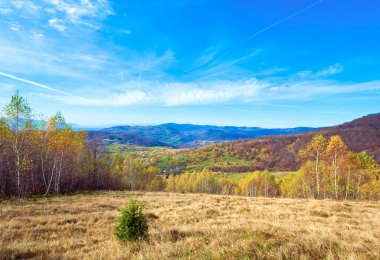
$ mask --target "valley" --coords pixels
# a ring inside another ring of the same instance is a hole
[[[357,152],[364,150],[374,157],[378,164],[380,161],[380,114],[373,114],[336,126],[313,130],[309,129],[304,133],[300,133],[284,135],[272,135],[268,137],[262,137],[231,141],[226,141],[194,148],[172,149],[169,147],[145,147],[130,145],[116,141],[107,146],[114,152],[117,150],[123,151],[137,158],[141,158],[153,166],[157,167],[168,172],[177,174],[187,171],[199,171],[203,169],[207,169],[216,172],[234,173],[239,172],[248,172],[257,170],[284,171],[296,171],[299,167],[301,162],[297,157],[299,150],[305,146],[315,134],[322,134],[328,137],[335,135],[339,135],[347,143],[348,149]],[[169,132],[166,138],[172,137]]]

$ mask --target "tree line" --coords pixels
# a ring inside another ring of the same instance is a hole
[[[295,197],[329,198],[340,199],[356,199],[360,198],[371,199],[379,199],[380,193],[380,169],[373,157],[369,155],[364,151],[357,153],[349,151],[345,143],[339,135],[331,136],[328,141],[323,135],[315,135],[312,139],[299,153],[299,157],[305,161],[298,172],[290,175],[282,180],[282,191],[284,196]]]
[[[62,115],[58,113],[47,119],[35,120],[28,102],[17,92],[4,108],[0,122],[0,196],[8,196],[25,197],[35,195],[61,194],[87,190],[119,189],[176,192],[206,193],[213,194],[274,197],[287,197],[347,199],[380,199],[379,166],[367,152],[354,153],[349,150],[340,136],[333,136],[328,139],[321,135],[317,135],[299,152],[298,156],[302,166],[297,172],[289,174],[282,178],[278,178],[266,170],[247,173],[239,180],[232,179],[229,175],[218,173],[205,169],[199,172],[191,172],[161,177],[161,170],[140,159],[119,151],[111,153],[106,150],[99,139],[88,140],[86,131],[74,131],[71,126],[67,125]],[[214,157],[218,159],[219,154],[215,153]]]
[[[111,153],[106,150],[99,139],[88,140],[86,131],[76,131],[66,123],[60,112],[49,118],[40,118],[36,120],[26,99],[24,99],[17,91],[12,97],[9,103],[3,108],[0,120],[0,196],[7,197],[13,196],[18,197],[25,197],[37,195],[63,194],[81,191],[110,189],[115,190],[127,189],[132,190],[144,190],[155,191],[164,190],[165,184],[158,168],[150,166],[140,160],[119,152]]]
[[[109,156],[100,151],[100,146],[95,142],[88,142],[84,131],[75,131],[65,123],[63,116],[59,113],[47,119],[33,120],[34,116],[28,102],[17,92],[4,108],[0,122],[0,194],[7,197],[11,196],[24,197],[34,195],[62,194],[76,191],[98,189],[110,189],[121,188],[117,179],[113,176],[109,166]]]
[[[282,178],[277,178],[268,171],[256,171],[245,174],[244,178],[238,181],[233,181],[227,177],[221,177],[220,174],[204,171],[200,173],[187,173],[179,175],[171,175],[167,182],[166,191],[179,192],[195,192],[230,195],[241,195],[255,197],[285,197],[326,199],[326,198],[343,200],[354,199],[363,199],[380,200],[380,168],[372,156],[368,155],[365,151],[358,153],[348,151],[347,147],[341,137],[337,135],[330,137],[328,141],[323,135],[315,135],[305,148],[300,150],[298,157],[303,162],[301,168],[296,172],[288,174]]]

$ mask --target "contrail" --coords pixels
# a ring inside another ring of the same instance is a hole
[[[319,0],[289,15],[270,25],[262,29],[251,35],[245,39],[239,42],[235,45],[223,53],[220,57],[215,60],[211,62],[211,64],[216,62],[222,59],[243,44],[248,41],[256,37],[266,31],[280,24],[285,22],[290,19],[303,13],[319,4],[323,2],[325,0]]]
[[[3,72],[0,72],[0,76],[2,76],[19,81],[25,83],[39,87],[45,89],[58,93],[69,96],[73,97],[77,97],[73,95],[68,93],[51,87],[35,82],[25,79],[17,77],[13,75],[8,74]]]

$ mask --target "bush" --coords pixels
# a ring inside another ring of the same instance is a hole
[[[142,204],[135,200],[131,200],[129,204],[124,208],[122,210],[121,214],[118,219],[114,231],[114,235],[122,242],[134,240],[143,239],[147,237],[148,225],[147,220],[142,212],[142,208],[143,208]]]

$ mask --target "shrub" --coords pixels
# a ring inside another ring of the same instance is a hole
[[[122,242],[134,240],[143,239],[147,237],[148,225],[146,217],[143,215],[142,210],[143,207],[142,204],[135,200],[131,200],[129,204],[124,208],[122,210],[121,214],[117,220],[117,223],[114,230],[114,235]]]

